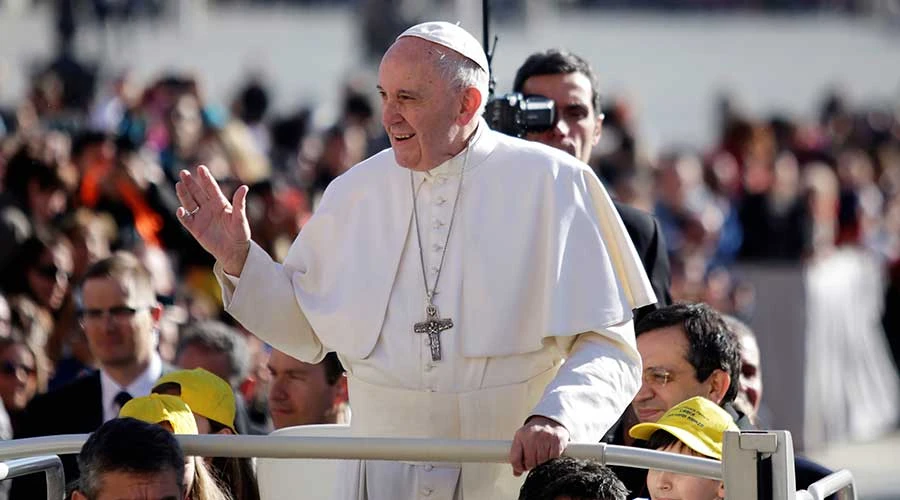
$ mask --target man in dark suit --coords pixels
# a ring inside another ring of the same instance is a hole
[[[739,338],[721,315],[706,304],[677,304],[659,309],[649,314],[636,328],[637,346],[644,368],[641,387],[632,404],[634,415],[639,423],[655,422],[668,410],[682,401],[698,396],[711,400],[727,411],[741,430],[756,429],[750,418],[739,410],[735,401],[741,389],[740,383],[743,364]],[[832,472],[822,466],[795,455],[795,481],[798,489],[803,489]],[[634,496],[639,496],[645,482],[646,471],[641,469],[614,468]],[[621,438],[634,422],[621,422],[618,436],[612,440],[612,444],[632,444]],[[769,488],[771,479],[761,478],[762,484]]]
[[[107,421],[116,418],[122,405],[132,398],[149,394],[154,383],[163,372],[164,366],[156,350],[156,329],[162,310],[156,300],[148,272],[136,257],[128,253],[120,252],[91,266],[86,273],[81,290],[82,300],[80,319],[91,351],[99,366],[98,370],[33,400],[26,409],[24,435],[28,437],[67,434],[91,433]],[[15,480],[13,499],[47,498],[41,475]],[[79,476],[73,454],[63,457],[66,480],[71,481]]]
[[[592,149],[601,138],[603,115],[600,111],[600,99],[597,80],[589,64],[577,55],[556,50],[532,54],[517,71],[512,90],[528,95],[539,95],[554,100],[557,120],[553,127],[544,131],[527,133],[525,138],[565,151],[587,164],[590,160]],[[669,291],[670,279],[670,269],[665,243],[657,221],[652,215],[630,206],[615,201],[615,206],[632,240],[657,296],[658,304],[646,306],[635,311],[635,324],[650,311],[672,303]]]

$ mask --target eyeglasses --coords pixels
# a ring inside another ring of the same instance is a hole
[[[118,322],[125,322],[130,320],[138,311],[149,308],[147,306],[135,308],[124,306],[115,306],[108,309],[99,309],[93,308],[83,309],[80,313],[80,317],[82,325],[91,324],[98,324],[103,321],[107,313],[112,320]]]
[[[642,381],[644,385],[659,387],[663,387],[673,379],[673,372],[661,367],[649,367],[644,370],[642,377]]]
[[[0,362],[0,375],[10,376],[14,376],[18,374],[19,370],[22,370],[28,376],[34,376],[36,373],[36,368],[22,364],[12,362],[7,360]]]
[[[35,268],[34,271],[43,278],[50,280],[54,280],[63,277],[66,281],[70,281],[74,277],[72,273],[64,271],[55,265],[51,264],[51,265],[40,266]]]

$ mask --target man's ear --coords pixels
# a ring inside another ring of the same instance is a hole
[[[215,434],[224,435],[235,435],[235,432],[231,429],[227,427],[224,427]]]
[[[729,374],[723,370],[717,369],[710,374],[705,383],[707,387],[707,393],[706,398],[720,405],[731,384],[731,379]]]
[[[473,119],[480,108],[483,98],[480,91],[474,87],[466,87],[461,94],[459,114],[457,118],[457,124],[462,125],[466,125]]]

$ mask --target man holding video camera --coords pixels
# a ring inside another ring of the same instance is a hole
[[[585,163],[589,162],[592,150],[601,136],[604,115],[600,111],[600,98],[596,76],[588,63],[578,55],[558,50],[533,53],[518,70],[513,85],[514,93],[499,98],[489,105],[487,116],[492,127],[505,133],[545,144],[564,151]],[[669,291],[670,271],[665,243],[657,221],[654,217],[640,210],[618,202],[614,202],[616,208],[643,264],[659,303],[643,307],[635,311],[635,323],[652,310],[672,303]]]

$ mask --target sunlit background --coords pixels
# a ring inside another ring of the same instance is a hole
[[[569,49],[589,61],[599,77],[607,121],[592,164],[614,196],[657,215],[669,246],[675,299],[703,301],[746,320],[757,331],[763,356],[765,421],[793,432],[797,446],[834,467],[847,466],[857,473],[865,498],[899,498],[900,392],[895,361],[900,345],[900,0],[587,0],[551,1],[491,1],[490,38],[498,37],[493,62],[497,93],[508,92],[516,69],[530,53],[555,47]],[[0,0],[0,174],[11,153],[23,143],[56,162],[64,174],[68,199],[48,220],[75,212],[106,228],[107,248],[146,248],[158,234],[92,214],[81,182],[88,173],[126,167],[130,181],[168,183],[178,169],[206,162],[226,185],[252,184],[251,217],[258,240],[279,257],[313,210],[326,183],[385,144],[380,128],[375,73],[380,56],[398,32],[424,19],[457,21],[482,40],[481,1],[373,0],[344,1]],[[149,260],[161,269],[158,294],[171,298],[171,324],[221,314],[208,277],[208,260],[164,242]],[[139,151],[144,164],[120,167],[122,150]],[[51,360],[78,351],[60,347]]]

